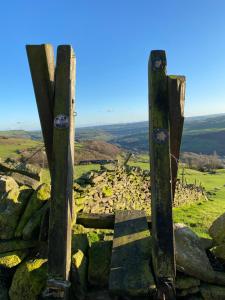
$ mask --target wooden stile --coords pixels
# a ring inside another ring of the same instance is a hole
[[[172,216],[172,194],[171,177],[169,119],[169,110],[168,91],[166,71],[166,56],[165,51],[156,50],[151,52],[149,63],[149,112],[150,126],[149,130],[150,134],[150,158],[151,170],[152,216],[153,260],[153,267],[157,282],[158,292],[158,300],[162,294],[168,295],[166,299],[175,299],[174,292],[175,266],[174,249],[174,240]]]
[[[115,214],[115,222],[113,244],[111,262],[109,281],[109,290],[111,294],[121,296],[140,296],[138,297],[155,294],[155,288],[156,288],[150,264],[151,258],[151,242],[150,233],[145,213],[144,211],[126,210],[124,211],[117,211]]]
[[[71,226],[73,211],[72,207],[73,199],[73,175],[74,153],[74,113],[73,106],[74,102],[75,68],[75,56],[71,46],[66,45],[64,46],[59,46],[57,52],[57,59],[55,79],[54,127],[53,132],[52,176],[52,186],[50,214],[49,237],[49,256],[48,265],[49,279],[47,284],[49,291],[49,295],[67,300],[67,289],[69,285],[69,277],[71,262]]]
[[[113,214],[106,214],[84,213],[78,213],[76,217],[76,223],[79,224],[80,224],[87,228],[106,229],[114,229],[115,215]],[[148,222],[148,227],[151,228],[151,216],[146,216],[147,224]]]
[[[184,119],[184,113],[185,91],[185,76],[168,76],[168,87],[170,119],[170,138],[171,160],[172,184],[173,198],[175,194],[177,176],[180,151]]]
[[[52,160],[52,151],[53,129],[53,120],[54,98],[54,75],[55,71],[54,62],[54,56],[53,47],[48,44],[43,44],[41,45],[27,45],[26,47],[29,64],[32,78],[35,95],[39,114],[43,136],[49,168],[51,172]]]

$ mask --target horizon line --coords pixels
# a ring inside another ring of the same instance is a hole
[[[95,124],[91,124],[79,125],[74,128],[80,128],[97,127],[103,126],[118,125],[123,125],[137,123],[148,122],[148,120],[142,120],[140,121],[135,121],[121,122],[113,123]],[[212,114],[197,115],[191,116],[185,116],[184,119],[191,118],[207,117],[207,116],[211,117],[216,116],[225,115],[225,113],[216,113]],[[41,128],[37,129],[33,129],[31,130],[25,129],[0,129],[0,133],[2,131],[37,131],[41,131]]]

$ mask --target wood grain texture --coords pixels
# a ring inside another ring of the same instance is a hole
[[[185,92],[185,88],[186,84],[184,76],[168,76],[168,87],[170,119],[170,138],[171,160],[172,182],[172,186],[173,196],[174,198],[175,193],[177,176],[181,142],[183,129],[184,119],[184,112]]]
[[[27,45],[26,47],[29,64],[32,78],[35,95],[39,114],[45,147],[50,171],[51,171],[52,161],[52,154],[53,132],[53,120],[54,98],[54,75],[55,71],[54,62],[54,56],[53,47],[49,44],[44,44],[42,45]]]
[[[144,211],[118,211],[115,215],[115,221],[113,245],[111,263],[109,283],[109,289],[112,294],[122,296],[124,295],[129,296],[146,296],[151,294],[155,289],[155,285],[150,266],[151,256],[151,242],[150,233]]]
[[[150,122],[149,126],[150,138],[151,188],[152,199],[151,203],[152,215],[153,257],[153,265],[155,274],[158,281],[162,278],[172,278],[172,282],[175,277],[174,241],[172,214],[172,195],[171,176],[170,153],[169,124],[169,107],[167,83],[166,68],[166,56],[165,51],[156,50],[151,52],[149,60],[149,114]]]
[[[63,280],[68,280],[69,276],[71,261],[71,226],[72,216],[73,190],[74,138],[74,115],[73,111],[74,97],[75,71],[75,56],[71,46],[66,45],[64,46],[59,46],[57,52],[57,59],[55,79],[55,95],[54,120],[61,120],[60,116],[66,116],[68,123],[62,123],[60,128],[59,123],[55,123],[53,136],[52,175],[52,185],[50,214],[49,237],[49,258],[48,262],[49,270],[49,278],[55,278]]]

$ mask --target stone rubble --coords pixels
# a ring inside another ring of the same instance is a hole
[[[26,299],[35,300],[43,293],[47,276],[47,241],[39,239],[44,217],[49,209],[50,191],[50,186],[37,180],[38,176],[28,176],[28,167],[23,174],[15,173],[26,177],[23,182],[11,176],[9,170],[0,173],[0,300],[18,300]],[[176,283],[177,299],[190,299],[194,300],[203,299],[225,299],[225,236],[224,232],[225,224],[225,214],[214,221],[209,230],[212,240],[200,238],[189,228],[183,224],[174,224],[175,234],[177,272]],[[126,167],[107,165],[98,172],[89,172],[74,182],[74,197],[76,212],[91,213],[113,213],[117,210],[126,209],[145,210],[149,216],[151,199],[150,188],[150,176],[149,172],[136,167]],[[107,290],[111,253],[113,230],[88,229],[75,223],[72,233],[71,299],[83,300],[88,299],[118,299],[109,295]],[[201,200],[204,194],[200,188],[193,185],[183,186],[178,182],[174,206],[180,205]],[[215,270],[214,266],[209,258],[209,254],[218,260],[222,271]],[[36,182],[34,187],[28,183],[27,177]],[[149,299],[147,294],[145,299]]]
[[[106,167],[103,166],[99,172],[89,172],[78,179],[74,185],[76,210],[85,213],[113,213],[117,210],[145,210],[148,216],[150,213],[151,202],[150,185],[150,175],[149,171],[140,169],[139,167],[121,166],[114,166],[110,165]],[[186,186],[182,186],[178,181],[174,203],[174,207],[189,203],[198,201],[204,197],[203,190],[200,188],[190,184]]]

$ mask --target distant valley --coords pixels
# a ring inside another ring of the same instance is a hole
[[[218,115],[212,115],[196,117],[189,117],[185,119],[184,130],[183,135],[181,152],[191,152],[207,154],[212,154],[215,150],[219,156],[225,156],[225,114],[220,114]],[[148,121],[143,122],[98,126],[78,128],[75,131],[76,141],[83,143],[84,141],[91,140],[101,140],[118,146],[121,148],[135,152],[144,152],[148,151]],[[34,140],[41,140],[42,136],[40,131],[25,131],[16,130],[12,131],[0,131],[0,136],[4,137],[17,137],[26,139],[28,138]]]

